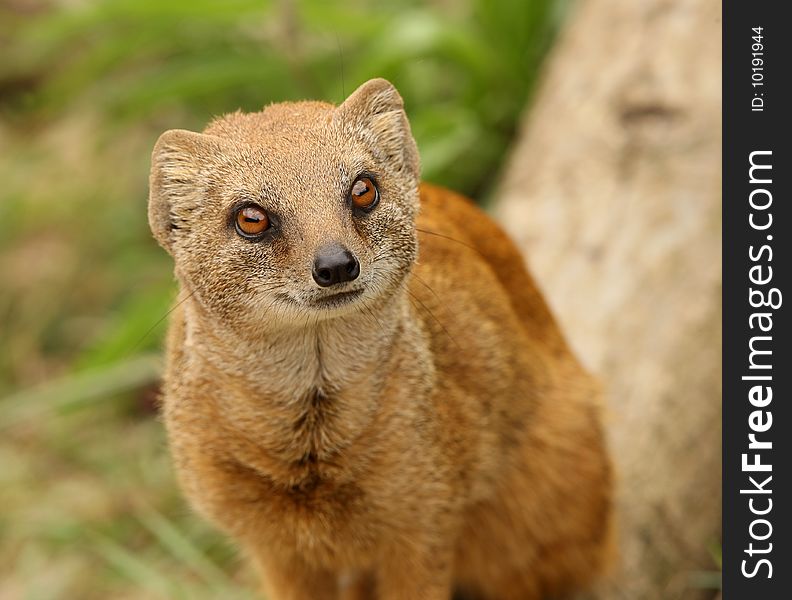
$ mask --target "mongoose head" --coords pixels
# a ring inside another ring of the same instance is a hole
[[[234,113],[214,120],[201,134],[177,129],[165,132],[154,146],[150,183],[149,220],[154,237],[174,257],[176,277],[209,316],[233,327],[266,327],[274,324],[309,323],[360,310],[367,310],[392,296],[400,287],[417,257],[417,239],[414,220],[418,209],[419,157],[399,93],[389,82],[378,78],[365,83],[339,106],[316,102],[274,104],[255,114]]]

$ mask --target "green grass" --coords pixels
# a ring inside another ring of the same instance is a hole
[[[461,0],[431,3],[403,0],[382,4],[311,0],[296,3],[243,0],[113,0],[86,2],[43,1],[39,3],[5,3],[0,12],[0,308],[0,597],[31,599],[68,598],[246,598],[254,580],[231,546],[187,509],[174,483],[161,426],[150,408],[159,369],[158,354],[165,325],[159,322],[175,297],[169,258],[151,239],[146,220],[148,160],[156,136],[168,128],[200,129],[214,115],[237,109],[256,110],[269,102],[313,97],[338,102],[369,77],[385,76],[402,92],[422,156],[425,177],[482,199],[491,190],[559,18],[564,0]]]

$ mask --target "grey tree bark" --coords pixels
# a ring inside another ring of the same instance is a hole
[[[523,125],[521,138],[507,167],[493,210],[520,244],[535,275],[579,356],[604,382],[607,391],[607,426],[618,473],[617,501],[620,524],[620,564],[598,594],[599,598],[636,600],[711,597],[715,592],[701,589],[701,571],[717,571],[711,552],[720,543],[721,426],[721,212],[720,208],[721,136],[720,3],[715,0],[579,0],[548,62],[538,94]]]

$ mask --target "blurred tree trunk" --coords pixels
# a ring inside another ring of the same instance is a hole
[[[715,592],[701,589],[703,571],[718,571],[709,552],[720,540],[721,253],[720,248],[721,104],[720,3],[716,0],[578,0],[546,66],[546,72],[506,171],[494,210],[517,240],[582,362],[602,378],[608,391],[607,428],[619,475],[617,498],[621,533],[620,564],[598,598],[635,600],[711,597]]]

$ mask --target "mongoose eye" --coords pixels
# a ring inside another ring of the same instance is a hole
[[[374,182],[370,177],[364,176],[359,176],[355,181],[350,191],[350,200],[354,208],[367,212],[371,211],[377,204],[379,200],[379,191]]]
[[[257,237],[270,228],[270,222],[269,218],[264,210],[255,206],[246,206],[237,210],[235,220],[236,231],[242,236],[248,238]]]

